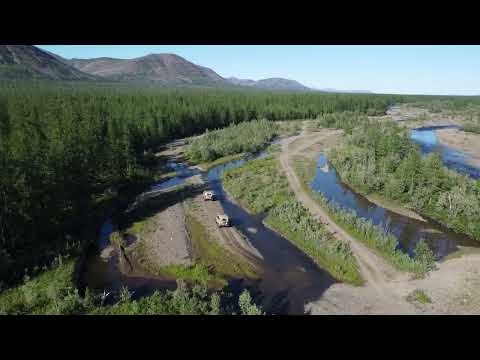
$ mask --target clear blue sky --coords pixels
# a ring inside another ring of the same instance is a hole
[[[480,46],[316,46],[239,46],[197,45],[193,46],[133,45],[38,45],[39,47],[53,52],[65,58],[82,58],[103,57],[134,58],[153,53],[175,53],[194,63],[211,68],[223,77],[231,76],[256,80],[269,77],[282,77],[296,80],[307,86],[315,88],[333,88],[343,90],[368,90],[379,93],[480,95]]]

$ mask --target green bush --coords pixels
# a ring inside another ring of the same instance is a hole
[[[415,256],[415,260],[423,264],[423,265],[427,271],[431,271],[436,270],[435,256],[433,252],[429,247],[425,239],[422,239],[416,244],[414,252]]]
[[[271,157],[267,157],[269,158],[252,160],[239,167],[225,171],[222,176],[224,186],[228,189],[229,193],[251,212],[255,214],[265,212],[290,199],[292,194],[285,176],[281,176],[278,171],[278,161]]]
[[[447,169],[443,164],[440,156],[436,152],[423,157],[418,147],[410,138],[407,131],[392,122],[369,121],[360,124],[348,138],[345,145],[330,152],[329,158],[344,182],[363,193],[376,193],[388,199],[399,202],[419,213],[434,219],[457,232],[466,234],[480,241],[480,181],[471,179],[466,176]]]
[[[417,289],[415,290],[407,296],[407,301],[414,302],[418,302],[422,304],[427,304],[432,302],[432,301],[424,291],[419,289]]]
[[[254,153],[265,148],[274,136],[278,135],[279,127],[275,123],[265,120],[259,120],[230,125],[230,126],[220,130],[206,131],[204,135],[193,140],[190,144],[185,155],[194,163],[206,162],[210,162],[225,156],[242,153]]]
[[[278,231],[291,241],[339,280],[344,281],[360,286],[363,282],[360,275],[357,263],[348,244],[336,239],[316,220],[311,215],[298,201],[292,198],[271,210],[265,221],[269,226]]]

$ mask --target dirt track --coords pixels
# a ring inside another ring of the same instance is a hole
[[[307,305],[305,309],[313,314],[414,314],[431,313],[435,314],[456,313],[478,313],[480,310],[478,297],[466,296],[473,293],[477,295],[480,281],[477,271],[480,267],[480,256],[472,255],[449,261],[439,265],[439,269],[423,280],[410,280],[407,274],[398,272],[370,249],[352,237],[333,222],[321,207],[303,190],[300,182],[291,165],[292,157],[296,154],[305,154],[308,149],[315,148],[314,154],[318,154],[323,144],[328,143],[330,138],[338,135],[338,131],[330,130],[324,130],[309,134],[304,131],[299,136],[286,140],[283,144],[283,150],[279,158],[282,168],[297,199],[339,239],[348,242],[358,262],[361,274],[366,281],[366,285],[362,287],[356,287],[344,284],[336,284],[331,287],[317,300]],[[424,289],[428,296],[433,300],[432,304],[424,305],[408,302],[405,297],[416,288]],[[464,304],[460,304],[460,299],[470,298],[470,304],[462,300]]]
[[[206,229],[209,234],[213,234],[218,243],[231,252],[239,255],[250,262],[253,266],[258,265],[261,259],[261,255],[250,243],[244,236],[242,236],[234,226],[219,228],[216,224],[215,219],[216,215],[224,213],[222,206],[219,201],[204,201],[202,194],[199,194],[192,199],[195,213]]]

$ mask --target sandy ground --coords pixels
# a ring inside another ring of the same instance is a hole
[[[474,166],[480,167],[480,134],[469,133],[461,130],[455,129],[444,129],[436,131],[437,138],[441,143],[454,149],[463,152],[471,157],[470,164]]]
[[[392,107],[386,111],[387,117],[409,128],[414,128],[423,126],[446,125],[462,125],[464,118],[460,115],[451,115],[443,113],[431,113],[429,110],[415,107],[408,104],[402,104],[397,106]],[[380,118],[379,116],[374,118]]]
[[[234,224],[230,227],[224,227],[220,228],[216,225],[215,218],[217,214],[223,214],[224,212],[220,202],[218,201],[204,201],[202,194],[200,194],[191,199],[190,208],[195,212],[196,218],[200,220],[205,227],[208,233],[214,237],[221,246],[233,253],[239,255],[256,267],[260,263],[262,256],[254,246],[235,228]]]
[[[185,208],[187,200],[189,208],[207,229],[207,230],[218,243],[232,253],[240,255],[257,268],[261,256],[245,237],[240,234],[234,226],[226,228],[218,228],[215,221],[215,215],[224,213],[219,201],[203,201],[202,190],[190,194],[187,199],[181,199],[154,214],[149,221],[146,231],[140,236],[135,243],[128,248],[128,253],[134,257],[140,264],[147,262],[156,268],[164,266],[181,264],[186,265],[191,264],[194,256],[186,229],[185,218]],[[156,156],[162,156],[174,161],[182,161],[184,140],[178,140],[168,145],[163,151],[156,154]],[[175,190],[171,188],[150,193],[140,197],[132,206],[141,206],[141,202],[147,199],[158,196]],[[187,179],[187,184],[199,187],[206,186],[199,174]]]
[[[185,227],[185,214],[181,203],[177,203],[170,206],[154,215],[147,225],[148,229],[138,236],[137,242],[133,245],[130,251],[134,256],[139,257],[138,261],[142,264],[145,261],[156,268],[171,265],[188,265],[192,263],[192,259],[189,240]]]
[[[356,287],[345,284],[335,284],[325,291],[319,299],[306,305],[305,310],[313,314],[425,314],[480,313],[480,277],[478,273],[480,266],[480,255],[471,255],[447,261],[438,265],[438,269],[430,274],[427,278],[419,280],[411,280],[408,274],[400,272],[394,269],[370,249],[352,237],[335,224],[317,203],[302,188],[300,182],[291,166],[291,158],[296,154],[308,155],[316,154],[323,149],[332,145],[332,138],[338,135],[336,131],[328,130],[324,130],[310,134],[304,133],[283,143],[283,150],[280,156],[281,165],[296,196],[309,210],[315,217],[325,224],[330,231],[338,238],[349,243],[358,262],[361,273],[366,281],[366,286]],[[410,302],[405,298],[416,289],[421,289],[432,299],[432,303],[424,305],[416,302]]]

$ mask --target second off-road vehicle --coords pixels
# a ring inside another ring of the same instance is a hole
[[[228,216],[224,214],[218,214],[217,216],[216,214],[216,219],[215,219],[218,226],[219,227],[227,227],[232,225]]]

